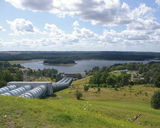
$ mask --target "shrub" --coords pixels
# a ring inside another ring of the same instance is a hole
[[[158,77],[155,81],[154,83],[156,88],[157,87],[160,88],[160,77]]]
[[[118,91],[118,86],[116,84],[114,87],[115,92],[116,91]]]
[[[134,84],[134,82],[131,81],[130,84],[132,87]]]
[[[101,88],[97,88],[97,92],[100,92],[101,90]]]
[[[149,93],[145,92],[145,96],[148,96],[148,94]]]
[[[84,91],[88,92],[87,91],[89,90],[89,86],[84,85],[86,86],[84,86]]]
[[[160,91],[156,91],[153,95],[151,99],[151,107],[153,107],[155,109],[160,109]]]
[[[0,88],[6,85],[6,81],[2,80],[0,80]]]
[[[132,89],[132,85],[130,85],[128,86],[130,90]]]
[[[80,100],[83,95],[82,93],[77,90],[75,94],[77,100]]]

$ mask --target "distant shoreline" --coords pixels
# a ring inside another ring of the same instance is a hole
[[[44,65],[57,66],[72,66],[78,64],[76,63],[64,64],[55,64],[43,63]]]
[[[21,64],[29,62],[38,61],[43,61],[42,63],[45,65],[49,65],[58,66],[70,66],[78,64],[75,62],[75,63],[61,64],[53,64],[45,63],[44,64],[44,59],[32,59],[30,60],[21,60],[7,61],[11,64]],[[105,62],[105,59],[83,59],[86,60],[104,60]],[[157,62],[155,61],[160,62],[160,60],[155,60],[157,59],[153,60],[149,60],[152,62],[153,61]],[[114,60],[115,61],[128,61],[126,60]],[[128,60],[131,61],[138,61],[136,60]],[[2,61],[0,61],[0,62],[4,62]],[[144,61],[146,60],[141,60]],[[112,60],[112,61],[113,61],[113,60]]]
[[[20,64],[34,61],[45,61],[42,59],[33,59],[29,60],[18,60],[10,61],[6,61],[9,62],[11,64]],[[4,62],[5,61],[0,61],[0,62]]]

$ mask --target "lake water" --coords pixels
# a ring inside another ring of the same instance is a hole
[[[60,66],[50,65],[45,65],[44,66],[43,61],[33,61],[29,62],[21,63],[21,65],[27,68],[36,69],[51,69],[53,68],[58,70],[58,72],[63,73],[79,73],[84,74],[85,69],[86,70],[89,70],[96,66],[101,67],[106,66],[110,66],[116,64],[131,63],[131,62],[142,63],[147,63],[151,61],[124,61],[108,60],[80,60],[75,62],[77,63],[74,65],[65,66],[59,65]]]

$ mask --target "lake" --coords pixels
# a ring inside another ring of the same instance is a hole
[[[106,66],[110,66],[116,64],[131,63],[131,62],[142,63],[147,63],[151,61],[125,61],[109,60],[80,60],[75,62],[77,63],[74,65],[47,65],[43,64],[43,61],[33,61],[22,63],[20,64],[23,66],[27,68],[36,69],[51,69],[53,68],[58,70],[58,72],[63,73],[79,73],[84,74],[85,69],[86,70],[89,70],[96,66],[101,67]]]

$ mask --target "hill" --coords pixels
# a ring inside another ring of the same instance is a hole
[[[78,80],[74,82],[72,87],[63,91],[56,93],[56,96],[54,95],[45,99],[26,99],[15,97],[8,97],[0,96],[0,127],[3,128],[23,128],[21,127],[30,128],[83,128],[81,127],[88,128],[148,128],[158,128],[160,125],[160,111],[152,109],[149,104],[150,98],[154,91],[159,89],[148,86],[135,86],[131,88],[127,87],[122,88],[117,91],[113,89],[108,89],[102,88],[100,92],[96,94],[96,89],[91,89],[87,92],[83,92],[83,85],[88,83],[89,78],[83,78],[85,79]],[[74,94],[77,89],[83,93],[83,100],[76,100]]]

